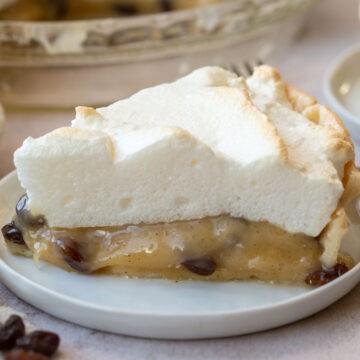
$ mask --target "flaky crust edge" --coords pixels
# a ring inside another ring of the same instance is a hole
[[[329,269],[334,266],[338,260],[338,258],[341,242],[348,230],[349,225],[347,220],[345,207],[353,200],[360,195],[360,171],[355,167],[354,154],[354,146],[350,138],[349,133],[340,118],[332,110],[325,106],[318,103],[316,99],[307,93],[287,84],[286,86],[286,92],[288,99],[294,110],[302,114],[311,121],[322,125],[328,127],[332,134],[334,141],[334,151],[340,151],[345,156],[349,158],[348,162],[345,164],[342,182],[344,187],[344,191],[337,208],[333,213],[330,221],[320,235],[319,240],[324,249],[320,259],[322,264]]]

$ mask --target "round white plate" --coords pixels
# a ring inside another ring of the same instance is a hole
[[[348,50],[337,58],[330,67],[326,74],[324,84],[324,91],[331,105],[341,117],[350,133],[356,140],[360,141],[360,65],[360,43]]]
[[[326,307],[344,295],[360,281],[360,264],[346,274],[328,285],[314,289],[303,287],[277,286],[255,282],[228,282],[222,283],[191,281],[176,282],[151,279],[129,279],[110,276],[90,276],[71,273],[42,262],[37,268],[32,260],[10,254],[5,247],[4,242],[0,240],[0,277],[4,284],[20,297],[29,303],[48,313],[71,322],[97,329],[117,333],[145,337],[173,339],[190,339],[233,336],[268,329],[289,323],[308,316]],[[0,225],[7,223],[13,215],[16,202],[23,192],[17,180],[16,173],[14,172],[0,181]],[[360,254],[359,248],[354,248],[353,252]]]

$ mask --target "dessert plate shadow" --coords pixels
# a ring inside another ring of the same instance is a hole
[[[168,339],[195,339],[234,336],[268,329],[287,324],[311,315],[325,308],[340,298],[353,288],[360,280],[360,264],[343,276],[329,284],[319,288],[297,287],[273,285],[256,282],[233,282],[217,283],[213,282],[185,281],[178,282],[153,279],[132,279],[109,276],[92,276],[70,273],[43,262],[36,267],[32,259],[12,255],[5,247],[4,242],[0,238],[0,279],[10,289],[21,298],[43,311],[65,320],[94,329],[135,336]],[[14,213],[14,207],[23,190],[18,183],[16,173],[13,172],[0,181],[0,226],[11,220]],[[352,253],[360,257],[360,248],[352,247]],[[351,241],[347,241],[347,246],[351,248]]]

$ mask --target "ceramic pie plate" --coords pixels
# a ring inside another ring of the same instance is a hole
[[[282,286],[253,282],[229,282],[219,283],[213,282],[185,281],[177,282],[153,279],[131,279],[112,276],[92,276],[70,273],[43,262],[36,267],[32,259],[12,255],[6,248],[3,241],[0,241],[0,279],[8,288],[25,301],[50,314],[73,323],[100,330],[135,336],[168,339],[194,339],[233,336],[264,330],[287,324],[311,315],[325,308],[346,294],[360,281],[360,268],[359,264],[346,274],[329,284],[318,288]],[[24,191],[19,184],[16,173],[13,172],[0,181],[0,225],[5,224],[12,218],[17,200]],[[360,247],[347,242],[353,254],[360,260]]]

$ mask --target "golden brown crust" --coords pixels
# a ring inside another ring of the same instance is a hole
[[[349,134],[345,126],[341,120],[336,113],[326,106],[319,104],[315,98],[308,94],[290,85],[286,85],[286,91],[288,99],[292,106],[295,111],[301,113],[305,116],[311,121],[315,123],[332,129],[342,134],[343,136],[351,145],[353,147]]]
[[[318,103],[316,99],[310,95],[289,85],[286,85],[286,92],[289,100],[294,110],[301,113],[310,121],[325,128],[328,132],[332,140],[331,145],[332,158],[341,163],[346,163],[353,162],[354,158],[354,147],[349,134],[346,128],[337,114],[327,107]],[[345,176],[346,166],[340,172],[340,176]]]
[[[292,86],[286,84],[285,88],[288,99],[292,106],[294,110],[300,113],[302,113],[305,109],[306,108],[317,103],[316,99],[308,94]]]
[[[360,195],[360,173],[355,166],[354,159],[354,146],[351,140],[349,133],[339,117],[333,111],[327,107],[318,103],[316,99],[306,93],[286,84],[286,92],[288,99],[294,110],[301,113],[310,121],[327,129],[332,140],[331,147],[332,157],[342,163],[346,163],[343,167],[343,176],[342,181],[344,188],[344,192],[340,201],[338,209],[334,212],[330,221],[321,234],[319,239],[324,248],[321,258],[322,263],[329,268],[335,265],[337,261],[342,239],[347,232],[349,227],[344,207],[352,200]]]
[[[353,161],[351,161],[346,165],[345,170],[345,174],[343,180],[344,188],[344,192],[341,199],[341,203],[344,207],[357,197],[360,196],[360,174],[359,170],[355,167],[355,165]]]
[[[282,78],[280,72],[275,68],[271,66],[267,65],[262,65],[260,66],[255,68],[254,70],[254,74],[256,74],[256,77],[264,82],[265,82],[269,79],[271,79],[276,82],[282,82]]]
[[[255,119],[258,124],[266,123],[266,126],[260,126],[260,130],[262,131],[263,135],[276,145],[279,150],[279,155],[280,159],[284,162],[288,162],[288,152],[287,147],[283,139],[279,136],[277,128],[273,124],[267,115],[263,113],[256,107],[252,101],[248,89],[242,89],[241,93],[243,96],[243,101],[242,106],[247,107],[249,111],[249,115],[247,116],[252,116],[255,123]]]
[[[320,258],[322,264],[329,268],[333,267],[336,264],[342,240],[348,230],[348,223],[346,218],[346,214],[344,208],[338,208],[333,214],[331,220],[320,235],[320,242],[323,246],[324,250]]]
[[[263,65],[254,69],[254,76],[261,81],[266,82],[271,82],[278,97],[284,101],[289,103],[293,110],[301,114],[314,124],[321,126],[324,131],[328,134],[329,141],[328,146],[329,151],[328,156],[333,162],[339,173],[340,177],[343,177],[344,168],[344,164],[354,159],[354,148],[347,130],[337,115],[331,110],[325,106],[319,104],[315,98],[305,92],[298,89],[283,82],[280,73],[275,69],[267,65]]]
[[[79,114],[85,117],[92,116],[97,115],[95,116],[100,116],[100,115],[94,108],[85,106],[77,106],[75,109],[77,114]]]
[[[313,122],[317,124],[328,128],[334,130],[344,138],[348,142],[352,145],[351,139],[349,134],[346,128],[340,119],[332,110],[325,106],[317,103],[312,105],[305,108],[302,113],[306,117]]]

